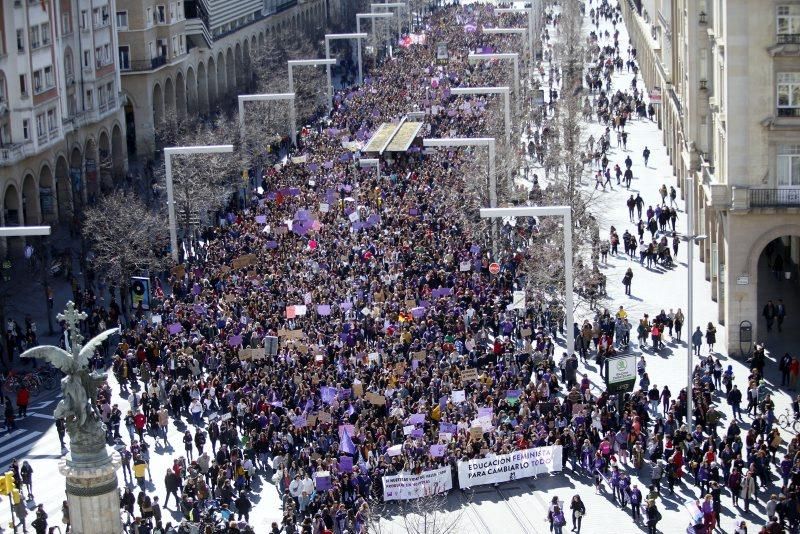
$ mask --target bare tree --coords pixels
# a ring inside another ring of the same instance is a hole
[[[131,276],[165,268],[169,257],[163,253],[168,241],[167,225],[163,213],[150,210],[137,195],[127,192],[115,191],[101,198],[98,204],[87,208],[84,213],[83,231],[88,240],[91,249],[90,262],[94,269],[122,289],[122,296],[126,295]]]
[[[417,499],[382,502],[373,501],[370,505],[369,531],[379,534],[391,534],[396,531],[412,534],[452,534],[458,531],[460,521],[465,509],[461,507],[456,510],[448,510],[448,493],[422,497]],[[399,517],[399,521],[392,520]]]

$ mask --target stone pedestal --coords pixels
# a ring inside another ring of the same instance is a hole
[[[76,534],[122,534],[122,526],[120,510],[120,501],[116,471],[121,465],[119,453],[104,450],[93,454],[78,454],[73,450],[70,459],[60,460],[59,470],[66,478],[66,495],[69,507],[72,531]]]

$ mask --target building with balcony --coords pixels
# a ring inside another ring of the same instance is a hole
[[[729,352],[739,353],[741,321],[752,322],[754,342],[765,342],[776,354],[800,338],[800,193],[800,2],[785,0],[762,1],[756,10],[748,0],[630,0],[623,2],[623,14],[638,52],[647,89],[660,88],[659,120],[682,193],[687,194],[685,178],[694,177],[697,232],[709,236],[699,247],[706,278],[712,285],[712,298],[718,303],[718,320],[727,326]],[[767,330],[762,311],[769,299],[776,303],[782,298],[788,311],[782,334]]]
[[[124,119],[120,98],[120,80],[115,58],[116,36],[112,14],[115,9],[114,0],[1,0],[0,5],[0,182],[3,206],[0,222],[3,226],[30,225],[71,220],[74,213],[125,174],[126,163]]]
[[[326,2],[321,0],[206,0],[117,0],[116,19],[119,30],[118,56],[121,70],[122,89],[126,97],[125,115],[128,132],[128,151],[135,151],[145,159],[153,156],[155,126],[164,120],[165,115],[173,113],[180,117],[190,113],[206,114],[227,97],[233,97],[246,89],[251,78],[249,57],[252,49],[262,47],[280,31],[324,28],[327,20]]]

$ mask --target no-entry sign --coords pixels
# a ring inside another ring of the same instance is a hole
[[[489,272],[493,275],[497,275],[500,271],[500,266],[498,263],[494,262],[489,265]]]

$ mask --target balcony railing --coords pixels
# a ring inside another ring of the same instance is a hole
[[[130,69],[124,69],[122,70],[135,71],[147,71],[156,69],[166,64],[167,60],[166,55],[161,55],[163,56],[158,56],[149,60],[134,60],[130,61]]]
[[[25,158],[26,156],[26,146],[30,146],[30,143],[21,143],[17,144],[13,144],[0,146],[0,165],[11,165]]]
[[[800,34],[777,34],[777,44],[796,44],[800,43]]]
[[[751,207],[800,207],[800,189],[782,188],[770,189],[754,188],[749,190],[749,203]]]
[[[800,108],[777,108],[777,115],[780,117],[800,117]]]

